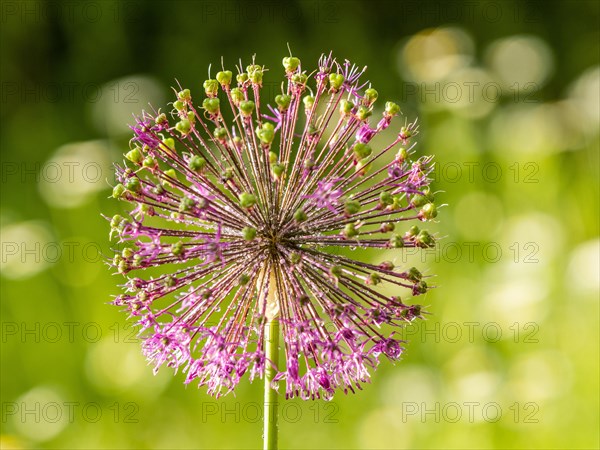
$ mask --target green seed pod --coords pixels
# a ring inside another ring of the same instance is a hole
[[[167,275],[163,281],[165,286],[168,287],[172,287],[176,286],[177,282],[176,278],[175,277],[171,275]]]
[[[402,127],[400,133],[400,137],[401,135],[402,139],[408,139],[413,136],[413,131],[406,127]]]
[[[188,164],[188,168],[193,171],[198,173],[201,172],[206,165],[206,161],[203,157],[196,155],[194,155],[189,159]]]
[[[291,56],[289,57],[284,57],[282,61],[283,67],[284,67],[286,72],[289,73],[296,71],[300,64],[300,59],[296,57]]]
[[[383,205],[387,206],[392,204],[393,202],[393,197],[390,193],[386,191],[382,191],[380,194],[379,199],[380,204]]]
[[[275,97],[275,101],[280,111],[285,111],[288,109],[291,102],[291,96],[284,94],[280,94]]]
[[[220,101],[218,98],[214,97],[215,98],[207,98],[203,100],[202,106],[209,114],[213,115],[218,113],[220,109]]]
[[[375,89],[371,88],[365,90],[364,96],[366,100],[368,105],[372,104],[376,101],[378,97],[378,93]]]
[[[246,67],[246,70],[249,76],[250,76],[254,73],[262,70],[262,67],[259,65],[255,64],[251,64]]]
[[[359,212],[361,208],[361,203],[355,200],[346,200],[344,207],[344,211],[346,215],[350,216],[355,214]]]
[[[414,225],[407,231],[406,236],[407,237],[414,237],[418,235],[420,231],[420,230],[418,226]]]
[[[179,132],[184,136],[190,133],[191,129],[191,125],[188,119],[182,119],[177,123],[175,129]]]
[[[178,180],[177,174],[175,170],[176,169],[171,168],[164,171],[164,174],[170,178],[176,180]]]
[[[143,160],[144,157],[142,152],[140,148],[139,147],[135,147],[135,148],[131,150],[127,153],[125,155],[126,159],[127,159],[132,162],[139,165]]]
[[[256,237],[257,231],[255,228],[251,227],[244,227],[242,231],[242,234],[243,238],[247,241],[251,241]]]
[[[380,227],[380,231],[383,233],[394,231],[395,227],[395,226],[393,223],[389,222],[383,222]]]
[[[131,177],[126,181],[125,186],[126,187],[128,191],[135,192],[139,192],[142,190],[142,186],[140,181],[139,178],[135,177]]]
[[[391,117],[395,116],[400,113],[400,106],[393,102],[389,101],[385,103],[385,115],[389,117]]]
[[[372,153],[372,148],[367,144],[358,142],[353,146],[353,151],[357,159],[363,159],[369,157]]]
[[[305,85],[307,81],[308,78],[306,74],[300,73],[294,73],[296,74],[292,75],[291,80],[293,83],[300,85]]]
[[[418,217],[422,220],[431,220],[437,217],[437,209],[434,203],[428,203],[423,206],[418,215]]]
[[[117,199],[122,197],[125,192],[126,192],[126,188],[122,184],[118,183],[113,189],[112,193],[112,197]],[[111,221],[111,227],[113,226]]]
[[[166,138],[162,140],[163,149],[164,148],[167,152],[174,153],[175,153],[175,142],[173,138]]]
[[[284,165],[279,163],[274,163],[276,164],[271,164],[271,171],[273,176],[276,180],[280,180],[282,176],[285,171],[285,167]]]
[[[359,233],[354,224],[352,223],[348,223],[350,224],[346,224],[342,233],[344,237],[349,239],[357,236]]]
[[[141,211],[143,214],[147,214],[151,216],[155,215],[155,211],[153,206],[143,203],[138,203],[139,206]]]
[[[181,200],[178,208],[180,212],[188,212],[192,210],[196,204],[196,202],[192,199],[188,197],[183,197]]]
[[[179,241],[178,242],[171,245],[171,253],[175,256],[179,256],[183,255],[184,251],[183,241]]]
[[[395,267],[395,265],[390,261],[383,261],[378,267],[381,269],[385,271],[392,271]]]
[[[218,92],[219,86],[219,82],[215,79],[209,79],[204,81],[203,86],[206,96],[211,98],[216,96]]]
[[[431,202],[433,202],[435,200],[435,196],[433,192],[432,194],[430,187],[428,186],[423,189],[423,195]]]
[[[398,151],[395,157],[395,160],[399,162],[403,162],[407,160],[409,155],[407,149],[403,147],[401,147]]]
[[[406,275],[407,279],[408,279],[415,282],[419,281],[422,279],[422,275],[420,271],[414,267],[412,267],[407,271]]]
[[[391,236],[389,243],[391,248],[401,248],[405,246],[403,238],[397,233]]]
[[[116,214],[111,218],[110,227],[112,228],[116,228],[121,224],[124,222],[128,222],[120,215]]]
[[[150,169],[153,169],[157,167],[157,163],[156,159],[151,156],[147,156],[143,161],[143,167]]]
[[[413,286],[413,293],[414,295],[418,295],[426,293],[428,290],[428,286],[426,282],[424,281],[420,281]],[[420,313],[420,306],[418,305],[414,305],[413,312],[414,315],[419,315]]]
[[[228,136],[227,129],[222,127],[219,127],[214,130],[214,138],[220,141],[224,141],[226,140]]]
[[[219,83],[222,87],[229,86],[231,82],[233,75],[231,71],[221,71],[217,73],[216,78]]]
[[[362,105],[358,107],[356,114],[357,119],[363,121],[364,121],[373,114],[372,113],[370,109]]]
[[[333,73],[329,75],[330,88],[335,92],[337,92],[342,86],[345,80],[344,76],[341,74]]]
[[[239,199],[241,207],[244,208],[250,208],[256,204],[256,197],[252,194],[245,192],[244,192],[239,195]]]
[[[256,85],[262,85],[263,78],[263,74],[264,72],[262,68],[260,68],[253,71],[254,72],[249,72],[249,78],[252,83]]]
[[[117,266],[117,271],[121,274],[126,274],[130,269],[130,267],[127,261],[121,260]]]
[[[113,256],[112,263],[114,266],[118,266],[121,261],[123,261],[123,257],[121,255],[117,254],[116,254]]]
[[[229,167],[228,167],[221,173],[221,177],[224,183],[232,179],[234,174],[234,172],[233,168]]]
[[[262,127],[256,129],[256,134],[259,139],[263,144],[270,145],[274,139],[274,126],[268,122],[262,123]]]
[[[346,100],[342,100],[341,99],[339,108],[340,112],[343,116],[346,116],[350,114],[352,110],[355,106],[351,101]]]
[[[298,222],[304,222],[306,219],[307,221],[307,216],[303,209],[301,208],[300,208],[296,210],[294,214],[294,219]]]
[[[253,101],[247,100],[249,101],[241,101],[239,105],[241,114],[245,117],[247,117],[251,116],[253,112],[255,107],[255,103]]]
[[[399,194],[395,195],[393,195],[393,199],[391,207],[392,210],[397,210],[402,208],[402,196]]]
[[[428,199],[424,196],[419,194],[414,194],[416,195],[413,195],[410,202],[411,206],[416,207],[420,207],[428,203]]]
[[[376,273],[372,273],[368,275],[365,281],[367,285],[376,285],[380,283],[381,282],[381,278],[379,274]]]
[[[370,171],[372,166],[368,158],[365,158],[358,161],[355,166],[355,172],[359,173],[360,177],[365,175]]]
[[[435,239],[425,230],[421,230],[415,239],[415,245],[422,248],[427,248],[434,247],[435,245]]]
[[[315,161],[311,158],[307,158],[303,163],[303,167],[308,170],[312,170],[315,166]]]
[[[178,92],[177,96],[179,100],[181,100],[185,102],[187,102],[191,100],[191,94],[189,89],[183,89],[182,91]]]
[[[167,117],[165,113],[160,113],[155,119],[155,123],[158,125],[166,123],[168,123],[168,121]]]
[[[233,136],[230,142],[230,146],[239,150],[241,150],[243,146],[243,140],[238,136]]]
[[[312,108],[315,102],[315,97],[311,95],[308,95],[303,98],[303,101],[305,109],[306,110],[308,110]]]
[[[230,92],[233,103],[238,107],[240,103],[245,100],[245,98],[244,94],[241,89],[237,88],[233,88]]]

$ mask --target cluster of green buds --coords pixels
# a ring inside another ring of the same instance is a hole
[[[274,139],[275,135],[274,128],[275,128],[273,124],[269,122],[265,122],[260,126],[256,128],[256,134],[260,141],[262,145],[266,147],[270,147]]]
[[[177,93],[177,100],[173,102],[173,106],[177,112],[180,120],[175,125],[176,130],[183,136],[187,136],[193,129],[196,119],[194,111],[190,110],[190,106],[192,105],[192,97],[189,89],[184,89]]]
[[[271,172],[273,179],[277,181],[281,180],[285,172],[285,167],[282,163],[278,162],[278,156],[275,152],[271,151],[269,153],[269,160]]]
[[[248,75],[248,78],[252,84],[260,87],[262,85],[264,70],[262,66],[254,64],[247,66],[246,70]]]
[[[280,112],[284,112],[288,110],[292,99],[292,97],[286,94],[280,94],[275,97],[275,101],[277,105]]]
[[[415,225],[410,228],[405,234],[404,239],[408,242],[412,242],[416,247],[425,248],[430,248],[435,246],[435,240],[433,236],[426,230],[421,230]]]
[[[403,194],[392,194],[387,191],[382,191],[379,196],[379,202],[377,206],[378,209],[383,209],[391,211],[395,211],[402,208]]]
[[[414,208],[420,208],[418,215],[418,217],[421,221],[425,221],[434,219],[437,215],[437,209],[435,204],[433,203],[435,198],[429,187],[426,187],[421,194],[414,194],[410,201],[410,205]]]

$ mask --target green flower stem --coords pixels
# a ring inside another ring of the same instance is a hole
[[[263,436],[264,440],[264,450],[276,450],[278,446],[277,438],[278,436],[278,394],[276,390],[271,387],[271,382],[278,371],[270,364],[266,362],[264,381],[264,432]],[[279,322],[278,318],[273,318],[267,322],[265,329],[265,351],[266,357],[276,366],[278,365],[279,349]]]

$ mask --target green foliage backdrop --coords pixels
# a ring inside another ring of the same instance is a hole
[[[309,0],[296,2],[178,1],[3,1],[1,7],[1,209],[1,448],[255,448],[261,446],[261,384],[242,384],[236,394],[217,401],[166,370],[153,377],[121,312],[107,304],[121,279],[110,274],[98,254],[109,252],[108,226],[99,213],[116,214],[122,206],[109,198],[113,162],[120,161],[129,138],[127,122],[149,103],[159,106],[168,100],[176,80],[199,93],[209,65],[233,68],[240,57],[245,65],[253,58],[269,67],[265,82],[280,80],[281,58],[291,49],[310,67],[323,51],[368,67],[367,75],[383,98],[399,102],[408,120],[420,119],[417,152],[436,155],[435,186],[447,207],[441,209],[436,230],[445,237],[435,252],[396,255],[398,264],[417,264],[436,276],[436,288],[424,300],[430,315],[424,324],[406,329],[407,351],[399,364],[383,363],[363,392],[328,402],[285,401],[282,408],[281,446],[287,448],[599,448],[598,245],[599,62],[599,3],[594,1],[521,2],[512,0],[471,2]]]

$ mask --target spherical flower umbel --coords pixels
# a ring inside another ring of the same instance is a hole
[[[399,328],[424,314],[420,305],[405,301],[428,291],[425,278],[417,268],[398,267],[380,256],[408,248],[434,247],[435,237],[415,224],[435,219],[437,212],[428,176],[432,170],[431,157],[415,157],[412,139],[418,131],[414,123],[404,124],[398,133],[388,128],[401,109],[391,101],[375,108],[378,93],[362,78],[365,70],[323,54],[315,72],[304,70],[298,57],[283,58],[285,77],[281,92],[266,109],[260,95],[266,68],[253,62],[235,76],[225,69],[204,82],[202,96],[180,87],[168,111],[143,112],[132,127],[134,135],[123,167],[118,167],[113,196],[134,206],[128,215],[110,218],[111,234],[120,243],[111,265],[127,278],[124,292],[113,303],[125,307],[140,327],[144,353],[157,370],[162,364],[185,372],[185,383],[197,383],[216,396],[232,391],[246,374],[250,380],[264,376],[266,366],[275,366],[265,353],[265,326],[270,320],[280,320],[283,356],[272,385],[285,384],[286,397],[330,398],[336,390],[353,391],[366,382],[382,355],[395,361],[403,351]],[[378,134],[389,143],[383,146],[370,144]],[[373,110],[383,110],[380,119],[372,120]],[[365,249],[378,249],[367,262]]]

